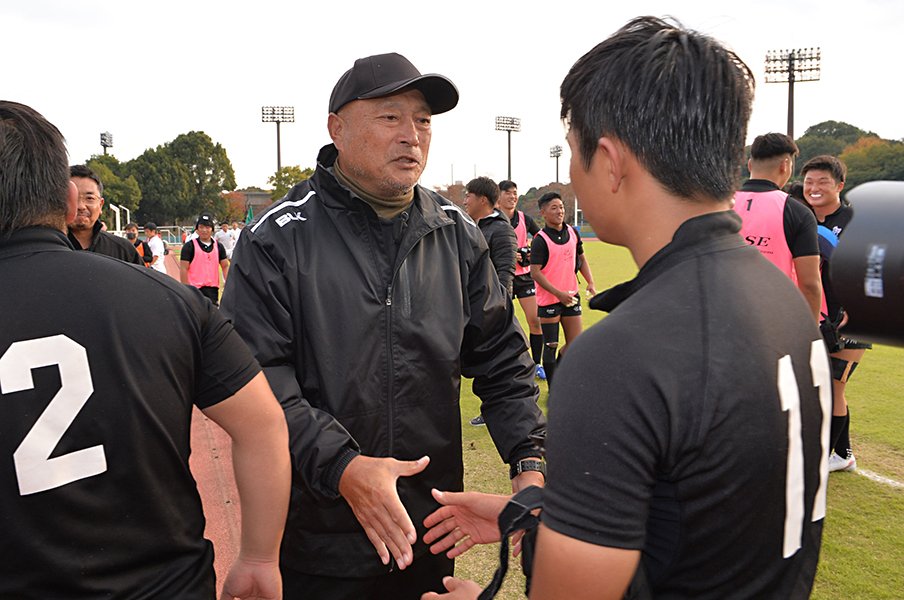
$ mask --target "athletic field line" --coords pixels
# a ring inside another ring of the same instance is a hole
[[[904,489],[904,483],[895,480],[878,474],[868,470],[858,468],[855,472],[873,481],[895,488]]]

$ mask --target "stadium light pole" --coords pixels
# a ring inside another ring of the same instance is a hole
[[[294,123],[294,107],[290,106],[262,106],[262,122],[272,122],[276,123],[277,142],[277,172],[281,170],[281,156],[280,133],[280,123]]]
[[[113,135],[109,132],[101,132],[100,135],[100,144],[103,148],[104,155],[107,155],[107,149],[113,147]]]
[[[498,131],[506,131],[508,136],[508,172],[507,179],[511,180],[511,132],[520,132],[521,128],[520,118],[501,116],[497,116],[495,119],[495,129]]]
[[[766,73],[765,78],[766,83],[788,83],[788,112],[787,135],[793,139],[794,119],[794,82],[816,81],[820,79],[821,69],[821,48],[811,48],[772,50],[767,52],[765,64]]]
[[[555,145],[550,148],[550,157],[555,158],[556,169],[556,173],[555,182],[559,184],[559,159],[562,155],[563,149],[561,145]]]

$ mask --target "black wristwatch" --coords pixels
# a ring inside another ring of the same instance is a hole
[[[513,479],[524,472],[531,471],[540,472],[546,479],[546,465],[544,461],[537,459],[529,458],[531,459],[522,459],[512,464],[510,468],[510,478]]]

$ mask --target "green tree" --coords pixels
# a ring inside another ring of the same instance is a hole
[[[864,137],[878,138],[877,134],[863,130],[847,123],[829,120],[809,127],[801,138],[795,140],[800,150],[795,171],[798,175],[800,171],[800,167],[813,157],[824,154],[838,156],[849,146]]]
[[[271,194],[271,199],[275,201],[285,196],[290,189],[296,184],[302,181],[309,179],[314,173],[314,169],[310,168],[301,169],[299,165],[283,167],[268,178],[268,184],[274,188]]]
[[[848,169],[845,190],[849,190],[864,182],[879,180],[893,180],[900,181],[904,180],[904,143],[872,137],[863,137],[843,151],[839,157],[846,165]]]
[[[134,214],[138,210],[141,199],[141,190],[136,179],[130,175],[123,176],[126,170],[122,164],[112,155],[94,155],[85,164],[96,173],[104,185],[104,196],[106,203],[125,207]]]
[[[182,134],[164,146],[165,150],[184,167],[189,176],[190,187],[189,194],[189,214],[195,214],[206,211],[215,214],[224,214],[227,209],[223,194],[236,188],[234,169],[223,146],[214,142],[206,133],[193,131],[186,134]]]
[[[142,192],[142,198],[137,217],[143,221],[152,220],[159,224],[174,223],[178,220],[193,217],[197,212],[191,204],[191,176],[187,168],[173,157],[171,153],[163,146],[159,146],[155,149],[148,149],[144,153],[127,164],[129,172],[138,183]]]

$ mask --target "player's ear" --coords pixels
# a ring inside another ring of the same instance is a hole
[[[70,179],[67,195],[67,203],[66,222],[70,223],[75,220],[77,214],[78,200],[78,188]]]
[[[624,152],[624,147],[614,139],[604,136],[599,139],[595,155],[593,161],[599,160],[603,171],[604,182],[610,188],[610,192],[614,193],[618,191],[621,185],[625,173],[627,157]]]

